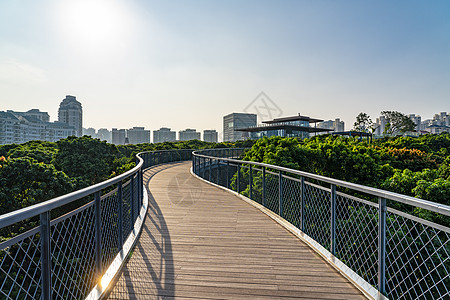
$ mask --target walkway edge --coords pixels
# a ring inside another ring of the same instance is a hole
[[[378,292],[376,288],[371,285],[332,254],[326,249],[299,229],[278,215],[256,202],[236,192],[214,183],[208,181],[200,177],[194,173],[191,166],[190,171],[191,175],[204,182],[228,192],[232,194],[256,208],[279,224],[308,245],[312,249],[328,262],[333,267],[346,278],[368,298],[371,299],[388,300],[388,298]]]
[[[143,186],[143,204],[141,208],[139,216],[135,223],[132,231],[127,239],[123,245],[123,249],[118,253],[113,261],[109,267],[102,276],[100,281],[96,285],[85,299],[94,300],[101,299],[108,292],[111,287],[111,282],[114,282],[115,277],[120,274],[122,267],[126,261],[128,256],[134,247],[137,241],[146,217],[146,214],[148,206],[148,194],[144,184]]]

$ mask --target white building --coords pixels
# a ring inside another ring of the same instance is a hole
[[[150,143],[150,130],[145,130],[144,127],[134,127],[132,128],[127,130],[128,143],[132,144]]]
[[[200,140],[200,132],[196,132],[196,130],[194,129],[188,129],[190,128],[186,129],[181,131],[179,131],[179,141],[196,140],[194,139]]]
[[[39,112],[39,110],[31,110],[31,113],[25,112],[15,112],[10,110],[6,112],[0,112],[0,144],[24,143],[33,140],[38,140],[54,142],[69,136],[75,135],[75,128],[64,123],[43,121],[44,120],[48,120],[48,113],[43,112]]]
[[[203,133],[203,141],[208,142],[217,143],[218,141],[218,134],[216,130],[204,130]]]
[[[341,121],[340,118],[336,118],[333,122],[333,120],[329,120],[321,122],[317,124],[317,128],[327,129],[331,129],[335,132],[344,132],[345,130],[345,125],[344,121]],[[318,133],[320,134],[324,134],[327,132],[322,132],[324,133]]]
[[[175,131],[171,131],[171,130],[172,129],[163,127],[158,130],[154,130],[153,133],[153,143],[173,142],[177,141],[176,140],[176,133]]]
[[[236,131],[236,129],[240,129],[252,127],[257,125],[257,115],[248,113],[231,113],[223,117],[223,131],[224,135],[223,140],[225,142],[234,142],[238,140],[244,140],[250,138],[249,132],[240,131]]]
[[[77,101],[75,96],[67,95],[60,104],[58,112],[58,121],[69,125],[75,128],[76,131],[75,136],[82,136],[82,108],[81,103]]]

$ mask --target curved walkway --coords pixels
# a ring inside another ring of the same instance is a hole
[[[144,173],[144,181],[149,190],[149,208],[142,233],[131,257],[124,267],[114,287],[109,295],[109,299],[160,299],[183,298],[216,299],[241,299],[245,298],[260,299],[288,298],[305,299],[366,299],[357,289],[301,241],[261,212],[230,193],[198,180],[189,173],[191,163],[186,162],[157,166]]]

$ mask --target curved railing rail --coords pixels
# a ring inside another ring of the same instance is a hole
[[[208,181],[232,190],[257,202],[294,225],[298,234],[370,297],[374,298],[411,299],[450,299],[450,228],[414,216],[393,208],[401,206],[423,210],[445,217],[450,216],[450,207],[445,205],[378,189],[278,166],[229,158],[232,150],[221,149],[194,151],[192,159],[192,170],[198,176]]]
[[[170,150],[138,153],[136,167],[129,171],[114,178],[72,193],[35,205],[0,216],[0,235],[2,239],[0,245],[0,299],[97,299],[105,292],[110,282],[120,269],[140,232],[147,208],[147,198],[143,183],[142,173],[145,168],[162,163],[191,159],[192,150]],[[52,219],[51,214],[57,217]]]

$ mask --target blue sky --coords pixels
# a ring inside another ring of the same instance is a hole
[[[84,127],[102,128],[144,126],[153,130],[165,126],[178,130],[189,128],[222,130],[222,116],[232,112],[241,112],[261,91],[265,92],[282,111],[283,116],[300,114],[325,119],[342,118],[350,130],[358,112],[366,112],[375,120],[383,109],[419,114],[425,119],[440,111],[450,111],[450,1],[300,1],[228,1],[60,0],[17,0],[0,2],[0,110],[11,109],[21,111],[36,108],[49,112],[52,120],[56,119],[59,102],[68,94],[75,95],[84,107]]]

